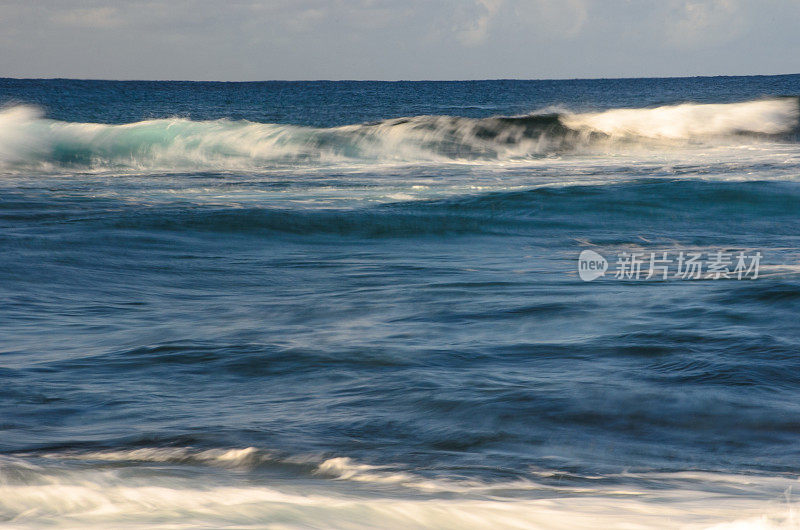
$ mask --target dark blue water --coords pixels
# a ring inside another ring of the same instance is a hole
[[[31,526],[296,527],[665,527],[751,521],[792,526],[798,522],[782,503],[797,477],[800,452],[800,147],[796,140],[800,76],[572,81],[215,83],[0,80],[0,248],[0,522]],[[763,254],[756,279],[616,279],[612,271],[590,283],[578,276],[578,255],[588,248],[608,257],[611,269],[622,252]]]

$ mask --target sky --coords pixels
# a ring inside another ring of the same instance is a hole
[[[254,80],[361,79],[543,79],[800,73],[800,0],[227,0],[0,0],[0,77],[56,77],[106,79]]]

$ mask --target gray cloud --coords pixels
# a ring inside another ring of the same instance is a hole
[[[0,76],[45,77],[260,80],[265,79],[420,79],[609,77],[626,76],[743,74],[800,72],[800,42],[796,37],[795,21],[800,20],[800,2],[789,0],[233,0],[224,3],[208,0],[0,0]]]

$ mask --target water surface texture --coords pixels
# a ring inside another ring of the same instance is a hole
[[[28,528],[795,528],[800,444],[800,145],[798,135],[800,76],[770,77],[568,81],[183,83],[0,79],[0,336],[0,525]],[[616,279],[613,270],[618,254],[718,252],[762,254],[758,278]],[[578,276],[578,255],[586,249],[609,258],[609,272],[591,283]]]

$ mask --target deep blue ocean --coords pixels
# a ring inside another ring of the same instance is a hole
[[[800,214],[799,74],[790,76],[550,81],[202,83],[0,79],[0,526],[35,528],[794,528],[800,526],[797,504],[800,468]],[[578,256],[587,249],[607,259],[608,271],[592,282],[581,278]],[[707,267],[697,276],[680,276],[678,257],[693,254]],[[641,277],[614,273],[630,254],[644,259]],[[731,258],[730,272],[714,278],[709,264],[717,253]],[[646,273],[653,255],[673,260],[668,275]],[[752,261],[761,261],[740,279],[733,270],[739,254]]]

